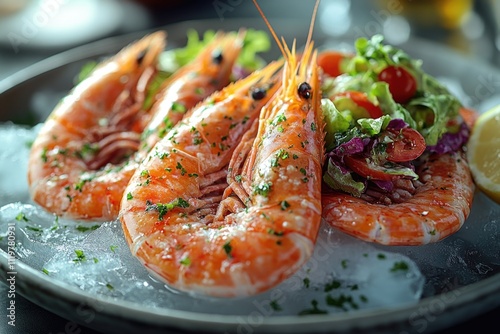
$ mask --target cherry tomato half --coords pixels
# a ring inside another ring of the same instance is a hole
[[[388,144],[386,152],[388,153],[387,160],[394,162],[403,162],[415,160],[417,158],[425,151],[426,147],[425,139],[423,137],[419,132],[411,128],[404,128],[400,130],[389,130],[385,132],[395,141]]]
[[[378,118],[384,115],[381,108],[373,104],[368,98],[366,94],[358,91],[348,91],[344,92],[334,95],[337,96],[343,96],[347,97],[351,99],[360,107],[364,108],[369,114],[371,118]]]
[[[341,69],[341,64],[343,60],[350,58],[350,55],[343,53],[335,51],[324,51],[319,54],[317,59],[317,63],[323,70],[327,74],[332,77],[336,77],[343,73]]]
[[[344,158],[344,163],[356,173],[363,177],[367,179],[390,181],[401,176],[395,175],[386,173],[386,169],[382,166],[375,164],[369,160],[362,157],[353,156],[349,156],[345,155]]]
[[[390,91],[395,101],[402,104],[407,102],[415,95],[417,88],[417,84],[415,78],[407,70],[400,66],[388,66],[380,72],[378,76],[378,80],[388,83]]]

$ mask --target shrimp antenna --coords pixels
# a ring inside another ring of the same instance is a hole
[[[307,47],[310,43],[312,39],[313,31],[317,13],[320,1],[321,0],[316,0],[315,7],[314,7],[310,25],[309,30],[308,36],[307,38],[306,45]]]
[[[279,48],[282,54],[286,57],[286,54],[282,44],[276,34],[270,23],[263,12],[261,8],[257,2],[257,0],[252,0],[263,19],[269,29]]]

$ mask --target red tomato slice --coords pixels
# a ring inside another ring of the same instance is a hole
[[[400,177],[397,175],[393,175],[386,173],[386,168],[367,161],[365,158],[353,156],[349,156],[345,155],[344,160],[345,164],[354,171],[354,172],[367,179],[381,180],[386,181],[390,181],[394,179]]]
[[[378,78],[381,81],[387,82],[389,86],[389,89],[395,101],[402,104],[407,102],[415,95],[417,88],[417,84],[415,78],[404,68],[400,66],[388,66],[379,73]]]
[[[341,64],[343,60],[349,58],[350,56],[344,53],[336,51],[324,51],[319,54],[317,59],[317,63],[323,70],[327,74],[332,77],[335,77],[343,73],[341,69]]]
[[[364,93],[357,91],[346,91],[348,92],[343,92],[336,95],[334,96],[343,96],[351,98],[358,106],[364,108],[369,114],[371,118],[378,118],[384,115],[381,109],[381,108],[375,105],[370,101],[368,99],[367,95]]]
[[[425,151],[426,147],[425,139],[423,137],[419,132],[411,128],[404,128],[400,130],[389,130],[387,132],[394,141],[387,146],[387,160],[394,162],[403,162],[415,160],[417,158]]]

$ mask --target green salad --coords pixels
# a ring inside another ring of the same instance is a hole
[[[319,56],[318,63],[326,71],[322,86],[323,93],[322,106],[326,123],[326,145],[327,155],[323,179],[332,189],[340,190],[359,197],[370,188],[383,192],[389,192],[395,189],[397,180],[404,179],[416,180],[415,165],[420,157],[426,152],[442,154],[459,150],[467,140],[469,132],[465,124],[461,120],[459,112],[462,106],[459,100],[443,85],[421,69],[422,62],[412,58],[402,50],[385,44],[381,35],[375,35],[371,39],[359,38],[355,43],[355,54],[340,54],[334,51],[325,51]]]

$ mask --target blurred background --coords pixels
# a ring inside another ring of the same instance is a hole
[[[0,0],[0,80],[40,60],[82,44],[109,37],[147,29],[152,29],[184,20],[215,19],[224,20],[241,17],[258,17],[258,13],[250,0],[165,0]],[[383,33],[389,43],[399,44],[415,37],[425,38],[443,44],[469,56],[497,65],[500,61],[499,50],[500,45],[498,24],[500,16],[500,1],[491,0],[322,0],[316,27],[333,38],[346,35],[357,37]],[[260,3],[269,18],[283,17],[309,21],[313,1],[281,0],[267,0]]]
[[[261,18],[250,0],[36,0],[0,0],[0,89],[17,80],[8,80],[22,72],[30,74],[30,66],[67,50],[99,40],[120,35],[160,28],[181,21],[210,19],[223,21],[241,18]],[[500,13],[500,0],[322,0],[316,23],[316,32],[331,38],[370,36],[379,33],[384,34],[388,43],[396,45],[406,43],[415,38],[428,40],[449,48],[475,61],[487,63],[500,68],[500,40],[499,35]],[[18,296],[16,300],[19,321],[17,331],[10,327],[6,327],[6,321],[0,321],[0,333],[55,333],[64,329],[68,322]],[[302,23],[309,22],[314,0],[261,0],[260,4],[271,22],[281,18],[292,19]],[[500,314],[500,310],[496,309],[464,325],[460,325],[460,330],[474,329],[492,324]],[[0,283],[0,296],[4,299],[7,294],[4,285]],[[78,333],[97,333],[90,329],[78,327]],[[458,326],[445,332],[454,334]]]

